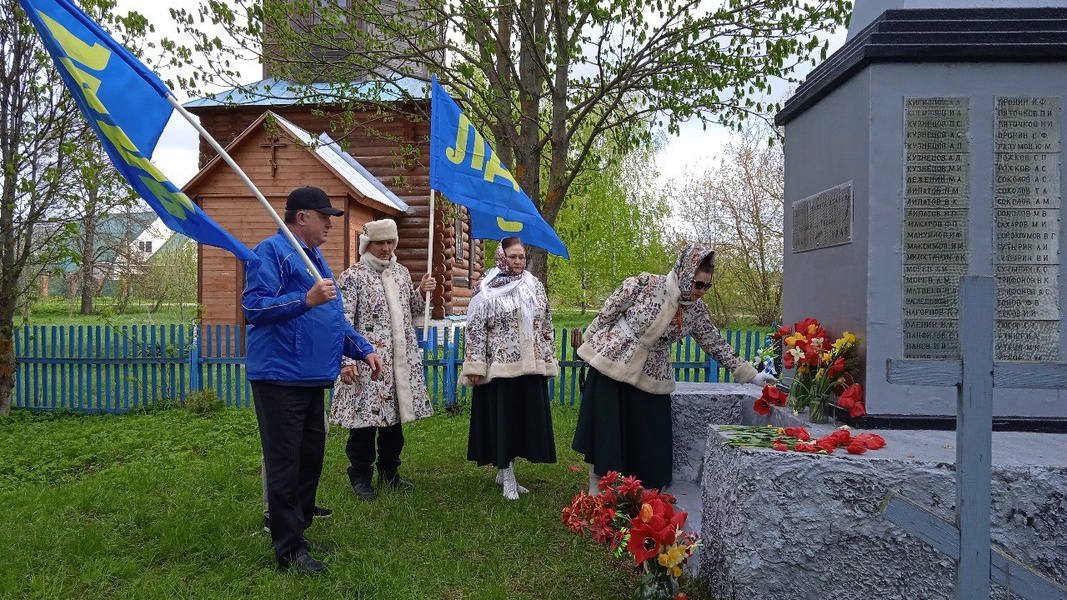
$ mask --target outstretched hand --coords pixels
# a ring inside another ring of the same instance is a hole
[[[377,353],[370,353],[363,358],[363,361],[371,368],[371,378],[374,380],[378,380],[384,367],[380,357]]]
[[[779,380],[769,373],[765,372],[761,372],[756,374],[754,378],[748,382],[761,387],[768,385],[776,385]]]

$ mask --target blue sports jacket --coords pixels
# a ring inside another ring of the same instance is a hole
[[[304,298],[315,282],[314,277],[281,231],[277,234],[262,241],[254,250],[260,261],[245,263],[246,281],[242,302],[243,311],[249,324],[247,342],[246,375],[248,379],[299,383],[332,382],[339,376],[343,354],[359,361],[374,351],[373,347],[355,331],[344,315],[340,290],[335,301],[309,308]],[[310,250],[301,244],[323,277],[332,279],[332,273],[317,248]]]

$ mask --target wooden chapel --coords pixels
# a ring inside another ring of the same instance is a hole
[[[283,94],[291,85],[273,77],[184,105],[199,117],[206,130],[222,145],[281,215],[287,195],[294,188],[312,184],[325,190],[334,205],[346,211],[321,250],[336,277],[358,259],[358,236],[366,222],[386,217],[396,219],[400,240],[395,254],[417,281],[426,270],[429,229],[429,119],[411,119],[406,115],[429,112],[430,99],[417,100],[425,106],[398,106],[390,115],[378,104],[345,112],[339,101],[300,105]],[[439,196],[435,207],[432,272],[439,285],[432,296],[432,315],[436,319],[463,313],[484,264],[484,245],[469,238],[470,225],[462,210],[442,208]],[[200,145],[200,171],[182,190],[218,223],[251,248],[278,228],[239,178],[203,140]],[[226,251],[200,245],[198,267],[198,300],[203,306],[204,324],[245,324],[239,301],[245,284],[242,263]],[[324,133],[341,131],[336,140]]]

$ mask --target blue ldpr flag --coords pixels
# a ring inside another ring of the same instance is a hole
[[[489,144],[477,131],[455,102],[439,84],[434,76],[432,81],[430,186],[444,194],[450,201],[467,207],[470,214],[473,238],[498,240],[508,236],[519,236],[525,243],[543,248],[554,254],[569,258],[566,247],[553,229],[542,217],[535,205],[523,191]]]
[[[228,250],[244,261],[259,260],[252,251],[211,219],[160,172],[149,160],[173,109],[167,98],[172,94],[159,78],[105,32],[87,15],[68,0],[19,0],[42,39],[69,91],[101,142],[115,167],[169,228],[202,243]]]

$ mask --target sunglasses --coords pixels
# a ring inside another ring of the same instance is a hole
[[[692,285],[695,290],[700,291],[706,290],[710,287],[711,283],[710,281],[706,283],[694,280]]]

